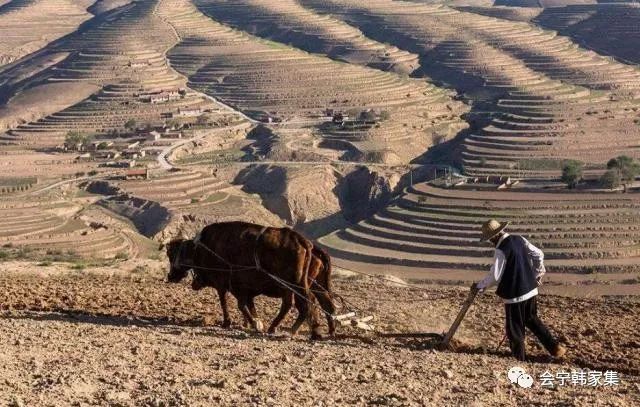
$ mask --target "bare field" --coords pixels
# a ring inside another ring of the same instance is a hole
[[[514,400],[530,405],[633,405],[638,404],[640,332],[636,315],[640,310],[637,298],[581,300],[549,295],[541,296],[541,315],[569,347],[568,359],[555,363],[533,342],[528,345],[533,361],[522,366],[537,376],[543,372],[584,368],[620,371],[622,384],[616,388],[559,387],[552,391],[536,385],[531,389],[519,389],[507,382],[506,373],[514,362],[506,356],[506,345],[496,352],[502,329],[502,306],[493,295],[483,295],[472,308],[457,337],[455,351],[435,351],[428,340],[384,338],[342,327],[336,338],[313,343],[302,336],[291,338],[285,332],[272,337],[243,330],[237,311],[233,315],[235,326],[229,331],[215,326],[220,317],[216,295],[209,290],[195,293],[185,285],[164,284],[158,270],[133,273],[115,269],[80,272],[64,271],[58,264],[44,268],[14,264],[4,269],[0,278],[2,313],[0,325],[5,340],[0,397],[6,403],[18,400],[27,405],[93,404],[106,405],[317,405],[349,404],[362,405],[419,405],[439,403],[446,405],[513,405]],[[378,332],[441,332],[449,325],[466,294],[464,288],[433,286],[406,288],[375,280],[339,280],[335,289],[366,314],[375,315]],[[276,301],[260,299],[257,305],[261,319],[268,320],[275,314]],[[9,271],[20,267],[35,270],[17,273]]]

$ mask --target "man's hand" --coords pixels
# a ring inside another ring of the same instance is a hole
[[[538,277],[537,276],[536,281],[538,286],[541,286],[542,284],[542,276]]]

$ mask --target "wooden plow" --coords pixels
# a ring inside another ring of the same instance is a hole
[[[450,348],[451,341],[453,338],[466,314],[479,292],[479,290],[473,285],[455,319],[447,332],[441,334],[439,333],[400,333],[380,334],[380,336],[385,337],[406,338],[410,337],[417,338],[429,338],[435,341],[434,348],[445,350]]]
[[[350,326],[366,331],[373,331],[374,327],[371,323],[375,317],[371,315],[364,317],[357,317],[356,312],[352,311],[344,314],[332,316],[334,317],[332,318],[342,326]]]

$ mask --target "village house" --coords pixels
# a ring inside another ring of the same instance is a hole
[[[181,139],[183,135],[183,133],[179,131],[171,131],[167,129],[163,134],[163,138],[172,139]]]
[[[144,135],[146,141],[151,142],[160,140],[161,136],[161,135],[158,131],[152,130],[153,131],[146,132]]]
[[[146,152],[144,150],[138,149],[127,149],[123,151],[122,152],[122,157],[125,158],[135,159],[142,158],[146,156]]]
[[[119,158],[121,155],[121,153],[117,151],[113,150],[100,150],[95,152],[93,156],[94,156],[95,159],[106,160],[111,160]]]
[[[90,161],[92,158],[91,153],[87,152],[87,153],[80,154],[80,155],[76,157],[76,161]]]
[[[137,161],[133,160],[123,160],[121,161],[114,161],[106,162],[99,165],[102,167],[123,168],[131,168],[135,167]]]
[[[149,179],[149,172],[148,168],[143,168],[145,169],[131,169],[126,171],[124,175],[124,179],[127,180],[145,179],[145,180]]]
[[[101,150],[113,147],[114,143],[113,141],[105,140],[97,140],[97,141],[90,142],[92,143],[88,146],[89,151],[94,151]]]
[[[203,111],[199,108],[195,108],[187,109],[179,108],[178,111],[177,115],[181,117],[194,117],[199,116],[202,112]]]

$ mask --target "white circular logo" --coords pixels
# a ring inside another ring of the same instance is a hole
[[[517,382],[520,387],[525,388],[531,388],[533,384],[533,379],[529,374],[525,373],[523,373],[518,377]]]
[[[525,373],[524,369],[520,367],[517,366],[511,367],[508,372],[508,378],[511,383],[517,383],[518,379],[521,375]]]

